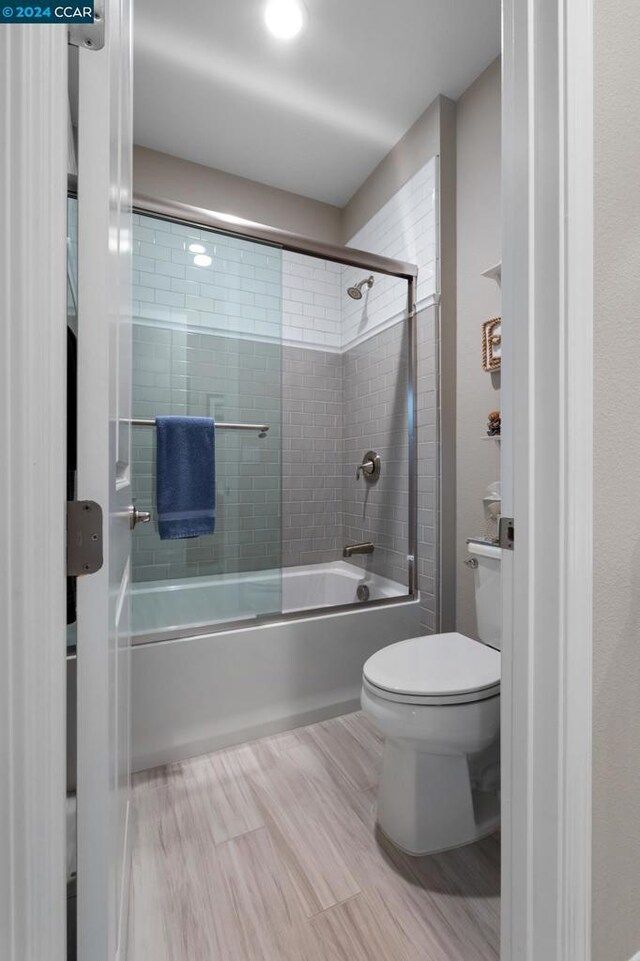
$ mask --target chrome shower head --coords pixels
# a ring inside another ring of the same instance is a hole
[[[368,278],[364,279],[355,285],[348,288],[347,292],[350,297],[355,300],[360,300],[363,296],[363,292],[362,288],[365,286],[369,289],[374,285],[374,278],[371,274]]]

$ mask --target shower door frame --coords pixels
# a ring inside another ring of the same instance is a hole
[[[350,247],[331,244],[285,230],[205,208],[133,192],[133,213],[209,230],[303,255],[401,279],[407,281],[407,306],[406,310],[408,367],[407,389],[408,439],[408,496],[407,593],[396,597],[315,608],[287,613],[281,611],[193,627],[175,628],[151,632],[138,639],[132,637],[132,644],[142,644],[216,633],[246,626],[285,620],[298,619],[401,603],[417,599],[417,385],[417,265]]]

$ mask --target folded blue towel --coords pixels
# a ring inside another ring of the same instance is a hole
[[[215,424],[212,418],[195,417],[165,416],[156,418],[157,462],[157,503],[159,534],[162,540],[190,538],[214,533],[215,528]]]

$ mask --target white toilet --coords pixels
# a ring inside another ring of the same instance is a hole
[[[468,844],[494,831],[500,823],[499,751],[501,614],[500,607],[500,571],[501,549],[493,544],[472,540],[467,544],[474,573],[479,642],[457,633],[422,636],[393,644],[370,656],[363,668],[362,708],[385,740],[377,809],[378,826],[397,847],[412,855],[422,855]]]

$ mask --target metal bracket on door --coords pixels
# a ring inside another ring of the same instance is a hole
[[[514,551],[515,530],[514,519],[510,517],[500,516],[498,529],[499,539],[499,545],[502,549]]]
[[[81,576],[94,573],[101,569],[103,562],[103,516],[101,506],[92,500],[67,502],[67,576]]]
[[[105,5],[104,0],[94,0],[94,23],[72,24],[69,27],[69,32],[68,36],[69,44],[91,50],[99,50],[103,48],[105,43]]]

